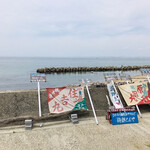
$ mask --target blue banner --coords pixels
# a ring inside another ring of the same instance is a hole
[[[114,125],[125,124],[134,123],[138,123],[138,121],[137,112],[133,111],[129,112],[125,112],[111,113],[112,123]]]

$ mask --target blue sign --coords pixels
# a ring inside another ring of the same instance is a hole
[[[111,113],[112,123],[114,125],[125,124],[134,123],[138,123],[138,121],[137,112],[133,111],[129,112],[125,112]]]
[[[41,81],[46,82],[46,75],[44,74],[31,73],[30,76],[30,81],[33,82],[37,82]]]

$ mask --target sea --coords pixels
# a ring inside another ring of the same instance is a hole
[[[41,57],[31,58],[33,57],[28,58],[24,57],[0,57],[0,89],[1,91],[6,90],[12,90],[33,89],[37,89],[37,83],[35,82],[30,82],[30,74],[32,73],[36,73],[37,68],[52,67],[92,67],[111,66],[117,66],[119,67],[123,65],[123,66],[144,65],[150,65],[150,58],[130,58],[108,57],[86,58],[55,58]],[[46,76],[47,82],[40,82],[40,87],[43,88],[61,87],[63,86],[75,84],[79,84],[81,79],[89,79],[95,82],[105,82],[103,74],[103,72],[89,72],[85,73],[60,73],[46,74]],[[140,74],[140,72],[138,71],[127,71],[126,73],[131,75],[131,76]],[[116,75],[117,74],[121,73],[118,71],[116,71]]]

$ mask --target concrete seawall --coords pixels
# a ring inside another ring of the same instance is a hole
[[[29,116],[38,116],[38,97],[37,90],[20,90],[18,91],[1,91],[0,94],[0,103],[1,101],[0,110],[0,119],[5,119],[14,117]],[[106,94],[108,95],[106,87],[101,87],[95,88],[97,87],[94,87],[90,88],[91,97],[92,97],[95,109],[96,109],[97,115],[103,115],[106,113],[107,105]],[[47,94],[46,89],[42,89],[41,92],[41,100],[42,110],[42,114],[47,114],[49,113],[48,106]],[[85,91],[85,97],[88,109],[89,109],[89,114],[87,115],[93,115],[88,97],[86,90]]]
[[[34,123],[37,123],[51,121],[57,121],[69,119],[68,116],[70,112],[58,115],[49,115],[49,113],[47,95],[46,89],[42,89],[41,92],[42,118],[37,117],[39,116],[38,107],[38,97],[37,90],[29,90],[9,91],[1,91],[0,94],[0,103],[1,101],[0,110],[0,127],[8,126],[13,125],[19,125],[24,124],[25,119],[30,118],[34,119]],[[108,108],[108,106],[106,96],[108,93],[106,86],[102,85],[104,86],[97,87],[93,85],[89,88],[93,102],[96,112],[97,116],[102,116],[104,117]],[[85,92],[85,96],[86,102],[88,109],[88,111],[76,111],[76,112],[79,116],[79,118],[92,117],[94,117],[93,114],[90,103],[87,93],[86,89]],[[150,112],[150,106],[148,105],[140,105],[139,107],[142,113],[145,112]],[[126,104],[121,95],[120,95],[124,106],[126,106]]]

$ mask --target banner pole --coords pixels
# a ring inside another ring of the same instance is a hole
[[[108,96],[106,94],[107,102],[108,100],[108,105],[111,106],[110,101]]]
[[[40,84],[38,80],[38,98],[39,110],[39,117],[43,116],[41,114],[41,106],[40,93]]]
[[[93,112],[97,126],[99,124],[97,118],[95,110],[93,104],[90,93],[88,87],[88,85],[86,85],[86,87],[89,98]]]
[[[114,84],[114,82],[115,81],[111,80],[113,86],[117,95],[119,95],[117,90]]]
[[[138,111],[140,118],[142,118],[142,116],[139,108],[137,104],[136,107]]]
[[[147,77],[149,83],[150,85],[150,80],[148,74]]]

